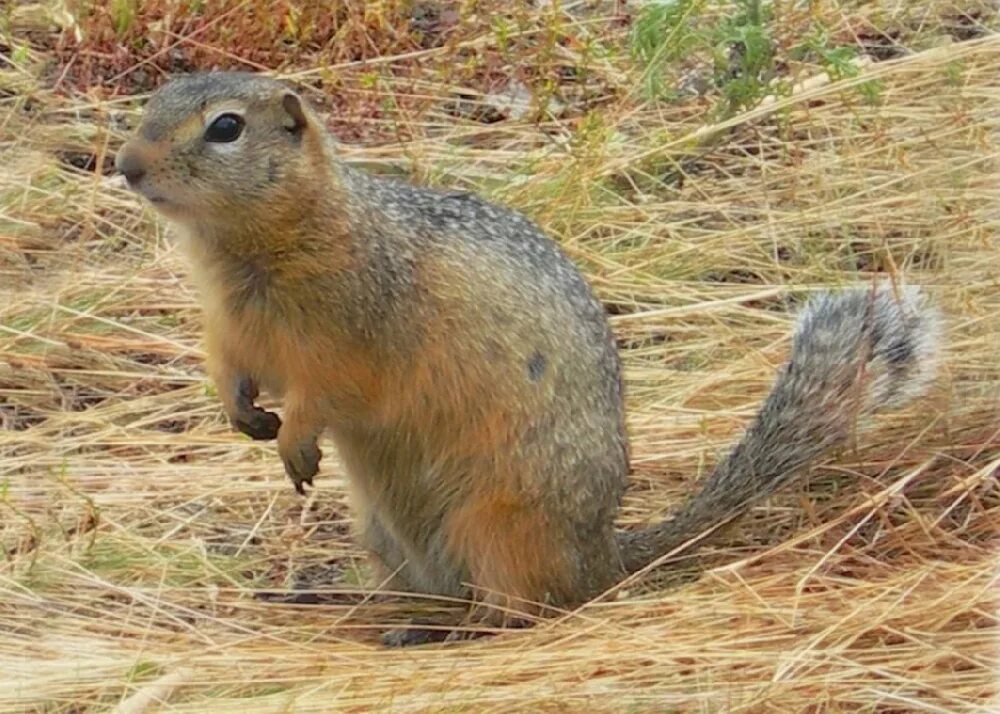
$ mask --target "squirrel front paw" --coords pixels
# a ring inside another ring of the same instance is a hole
[[[296,491],[301,495],[305,494],[304,484],[313,485],[313,478],[318,472],[322,453],[314,440],[297,444],[286,450],[279,450],[287,474],[292,481]]]
[[[281,419],[276,413],[267,411],[260,407],[252,406],[249,410],[238,413],[231,421],[234,428],[256,440],[272,440],[276,438],[281,424]]]
[[[259,394],[256,384],[249,376],[243,375],[236,378],[235,386],[235,411],[230,420],[234,428],[256,440],[272,440],[276,438],[282,421],[276,413],[267,411],[255,405],[254,401]]]

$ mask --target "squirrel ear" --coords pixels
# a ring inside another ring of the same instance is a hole
[[[307,126],[308,122],[301,100],[297,95],[291,92],[286,92],[282,98],[282,105],[291,120],[291,125],[286,124],[286,128],[293,133],[298,134]]]

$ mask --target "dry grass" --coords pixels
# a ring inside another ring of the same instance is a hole
[[[738,111],[715,112],[717,92],[654,102],[642,90],[643,69],[627,52],[628,20],[610,4],[564,3],[560,11],[519,8],[509,28],[465,2],[452,30],[429,42],[401,19],[406,2],[378,17],[348,8],[336,43],[327,25],[295,38],[282,66],[327,98],[349,160],[413,173],[415,180],[473,188],[527,211],[568,248],[612,310],[627,368],[635,472],[621,521],[627,527],[663,516],[746,425],[788,346],[789,308],[813,288],[901,275],[926,286],[948,314],[948,356],[940,385],[923,405],[881,420],[854,448],[814,471],[807,483],[758,508],[711,549],[633,580],[622,596],[528,630],[449,647],[386,652],[375,644],[380,627],[405,619],[418,604],[285,607],[253,600],[253,588],[354,581],[362,557],[349,535],[341,469],[331,456],[308,503],[293,495],[272,448],[231,434],[201,370],[198,309],[179,258],[151,215],[101,175],[138,106],[120,95],[157,83],[161,58],[193,65],[274,62],[255,34],[244,46],[202,26],[249,3],[225,2],[177,25],[139,13],[125,30],[133,49],[114,56],[101,15],[84,23],[79,43],[56,3],[0,9],[0,539],[0,710],[70,712],[118,710],[239,711],[991,711],[1000,652],[995,594],[1000,513],[1000,181],[1000,45],[989,3],[809,3],[811,10],[787,8],[775,36],[782,51],[808,23],[823,23],[834,38],[883,48],[856,74],[828,80],[810,59],[780,68],[791,92]],[[483,115],[510,72],[562,105],[549,113],[538,103],[524,119]],[[667,84],[707,62],[694,50],[665,69]],[[146,23],[175,42],[136,48]],[[703,19],[724,15],[726,4],[701,2]],[[147,15],[176,3],[146,3]]]

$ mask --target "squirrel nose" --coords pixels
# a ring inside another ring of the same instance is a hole
[[[126,145],[117,154],[115,158],[115,166],[118,172],[122,173],[129,185],[134,187],[144,177],[146,170],[143,165],[140,157]]]

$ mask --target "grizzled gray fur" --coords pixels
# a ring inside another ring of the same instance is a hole
[[[926,297],[915,287],[902,288],[898,296],[889,286],[875,290],[863,288],[836,293],[823,293],[811,300],[798,319],[791,354],[754,421],[742,439],[673,518],[644,532],[620,534],[627,570],[636,570],[771,494],[802,473],[819,457],[846,443],[860,420],[882,409],[900,405],[921,394],[934,375],[939,346],[940,331],[938,313],[926,303]]]

